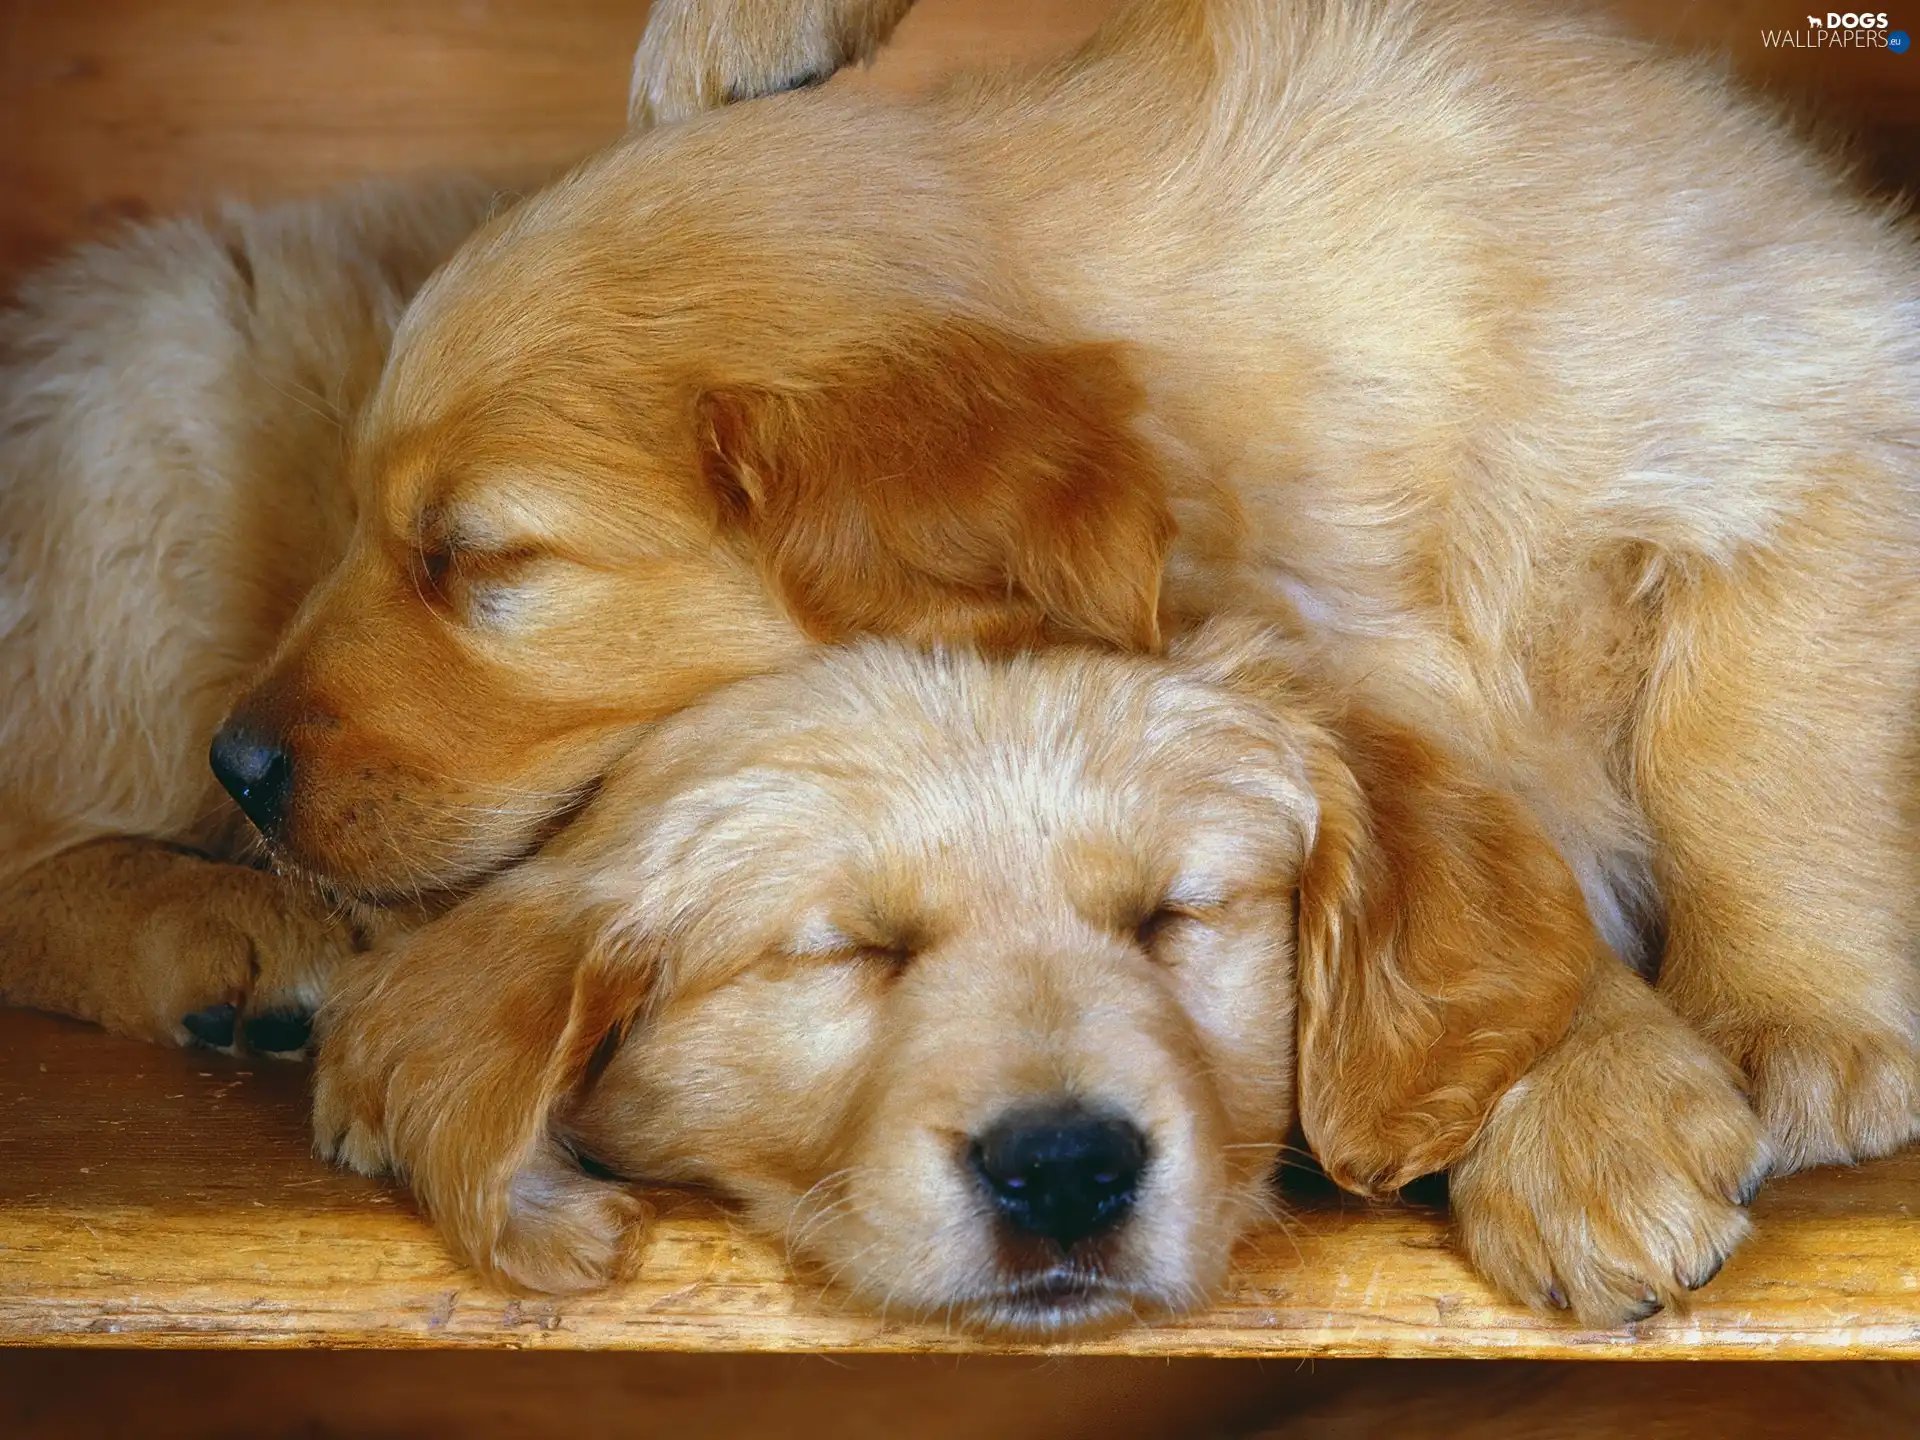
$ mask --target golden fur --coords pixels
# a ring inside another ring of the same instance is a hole
[[[1356,966],[1409,1027],[1491,1033],[1533,1017],[1482,1012],[1470,987],[1436,1015],[1416,997],[1426,969],[1471,950],[1490,996],[1514,970],[1559,967],[1590,994],[1572,1033],[1500,1102],[1493,1124],[1454,1136],[1448,1097],[1408,1143],[1462,1151],[1459,1223],[1483,1269],[1522,1296],[1559,1284],[1561,1302],[1603,1323],[1677,1300],[1710,1277],[1746,1227],[1739,1196],[1765,1165],[1765,1145],[1730,1068],[1603,950],[1566,866],[1520,807],[1425,752],[1391,773],[1371,762],[1389,744],[1408,762],[1419,742],[1307,698],[1273,637],[1247,626],[1206,630],[1166,663],[1063,649],[1003,663],[868,644],[826,651],[789,673],[745,682],[661,725],[617,768],[587,812],[548,851],[392,949],[351,965],[328,1008],[315,1103],[319,1144],[362,1170],[404,1173],[459,1254],[496,1278],[542,1291],[605,1284],[632,1263],[646,1209],[617,1183],[581,1172],[576,1152],[622,1174],[716,1185],[744,1201],[749,1221],[870,1305],[1041,1334],[1194,1306],[1219,1286],[1234,1242],[1269,1206],[1268,1182],[1294,1114],[1295,955],[1306,999]],[[1042,1244],[997,1221],[967,1150],[1001,1115],[1070,1103],[1129,1119],[1145,1132],[1149,1160],[1131,1218],[1111,1233],[1068,1246]],[[1336,1106],[1372,1057],[1303,1026],[1299,1091],[1307,1108]]]
[[[325,201],[259,210],[230,205],[207,220],[158,223],[83,250],[29,280],[0,322],[0,694],[0,999],[94,1019],[121,1033],[185,1044],[193,1014],[204,1037],[297,1051],[328,966],[354,943],[353,932],[312,892],[241,863],[258,849],[206,767],[207,739],[306,594],[343,553],[355,508],[341,470],[342,427],[374,383],[394,321],[415,289],[490,210],[491,191],[474,181],[365,188]]]
[[[142,680],[117,700],[118,671],[14,709],[8,854],[39,856],[5,904],[4,993],[178,1041],[182,1007],[222,996],[312,993],[304,969],[350,940],[302,891],[156,845],[207,805],[170,730],[149,766],[139,719],[65,733],[64,696],[158,714],[181,693],[201,728],[340,544],[345,548],[234,715],[287,745],[295,780],[280,855],[367,899],[479,883],[537,847],[653,724],[722,683],[789,665],[812,643],[874,632],[1008,648],[1074,638],[1144,648],[1222,612],[1306,625],[1293,666],[1313,693],[1354,697],[1340,744],[1386,851],[1314,854],[1299,997],[1301,1120],[1335,1177],[1374,1190],[1451,1165],[1469,1253],[1519,1297],[1613,1319],[1679,1292],[1739,1230],[1745,1161],[1769,1147],[1781,1169],[1890,1150],[1916,1130],[1916,432],[1920,425],[1920,268],[1909,231],[1853,193],[1838,167],[1709,73],[1555,12],[1388,0],[1139,0],[1068,61],[902,103],[831,91],[770,99],[629,140],[476,238],[414,305],[351,448],[354,518],[324,504],[297,552],[217,523],[168,548],[136,517],[118,550],[57,555],[65,480],[9,484],[3,665],[57,675],[107,635]],[[899,6],[782,4],[663,6],[635,79],[643,118],[771,90],[878,42]],[[119,369],[43,339],[18,374],[95,374],[102,403],[11,409],[3,442],[35,476],[67,477],[64,441],[148,412]],[[90,565],[205,547],[213,580],[269,574],[272,605],[177,603],[167,584],[89,585]],[[458,1085],[374,1085],[340,1045],[334,1091],[440,1134]],[[1594,958],[1533,828],[1552,838],[1612,945],[1661,973],[1657,1000]],[[378,274],[340,374],[369,374],[390,313],[436,252],[425,244],[402,284]],[[1742,1071],[1770,1138],[1745,1133],[1699,1032]],[[152,618],[221,632],[184,667],[137,625]],[[201,272],[227,297],[260,272],[199,247]],[[1703,1098],[1649,1131],[1626,1117],[1677,1087]],[[354,1011],[370,1044],[413,1021],[395,1002]],[[683,41],[707,68],[677,90],[664,77]],[[1451,929],[1482,898],[1492,953]],[[180,450],[135,427],[134,466]],[[222,299],[208,356],[232,355]],[[1546,964],[1507,944],[1548,936]]]
[[[286,744],[296,780],[279,842],[285,855],[365,894],[481,877],[524,854],[642,726],[716,682],[785,664],[807,643],[872,632],[1009,647],[1077,636],[1141,646],[1222,612],[1298,619],[1314,636],[1305,674],[1525,801],[1570,863],[1609,942],[1658,976],[1662,999],[1743,1071],[1781,1169],[1887,1153],[1920,1126],[1916,695],[1920,693],[1920,258],[1902,221],[1854,193],[1840,167],[1714,73],[1555,10],[1396,0],[1138,0],[1063,62],[902,102],[833,90],[776,97],[630,138],[478,235],[412,306],[353,450],[368,504],[349,550],[238,715]],[[1453,1159],[1535,1055],[1570,1023],[1578,992],[1555,965],[1489,973],[1466,951],[1417,972],[1413,994],[1371,982],[1363,961],[1302,995],[1302,1036],[1333,1036],[1356,1058],[1336,1104],[1303,1111],[1314,1149],[1342,1183],[1379,1190]],[[1461,1029],[1408,1023],[1462,992]]]

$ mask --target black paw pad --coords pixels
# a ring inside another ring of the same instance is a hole
[[[1661,1312],[1666,1307],[1656,1298],[1649,1295],[1626,1313],[1626,1323],[1637,1323]]]
[[[215,1048],[225,1048],[231,1046],[234,1040],[237,1009],[232,1003],[222,1003],[181,1017],[181,1024],[197,1042]]]
[[[250,1017],[244,1024],[243,1031],[248,1047],[253,1051],[265,1053],[286,1053],[299,1051],[306,1046],[312,1031],[312,1015],[304,1011],[277,1011]]]

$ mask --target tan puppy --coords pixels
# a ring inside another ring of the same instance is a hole
[[[315,1106],[320,1146],[362,1169],[405,1173],[464,1259],[535,1290],[605,1284],[627,1265],[637,1202],[573,1163],[581,1152],[622,1174],[713,1184],[745,1201],[750,1221],[875,1306],[1026,1333],[1076,1328],[1201,1304],[1223,1279],[1232,1245],[1269,1207],[1268,1182],[1294,1114],[1294,970],[1307,994],[1348,983],[1417,989],[1432,958],[1471,949],[1499,976],[1507,953],[1583,978],[1589,1016],[1507,1097],[1458,1170],[1460,1223],[1472,1254],[1499,1283],[1531,1299],[1552,1291],[1590,1321],[1644,1314],[1708,1278],[1746,1227],[1739,1197],[1765,1167],[1765,1143],[1728,1067],[1603,950],[1570,872],[1520,808],[1361,715],[1330,715],[1297,692],[1270,636],[1210,631],[1169,664],[1061,650],[1004,664],[870,645],[826,652],[788,674],[746,682],[662,725],[615,772],[585,815],[545,853],[407,941],[350,967],[327,1014]],[[1395,818],[1415,807],[1453,842],[1445,855],[1410,854]],[[1314,1097],[1332,1077],[1304,1071],[1297,1086]]]
[[[1916,697],[1920,697],[1920,257],[1895,216],[1854,196],[1838,167],[1712,73],[1553,10],[1435,0],[1139,0],[1068,61],[903,103],[826,90],[747,105],[628,141],[478,236],[413,306],[353,451],[369,500],[349,551],[228,729],[229,776],[284,855],[368,896],[482,876],[524,854],[645,723],[722,680],[784,664],[806,643],[872,632],[1015,645],[1075,635],[1141,648],[1207,614],[1299,612],[1314,628],[1313,676],[1526,798],[1574,868],[1605,934],[1745,1073],[1785,1168],[1888,1152],[1920,1125]],[[1556,972],[1464,953],[1439,985],[1499,984],[1513,1022],[1495,1037],[1410,1027],[1385,986],[1303,994],[1303,1074],[1327,1076],[1340,1110],[1303,1106],[1308,1137],[1343,1184],[1380,1191],[1453,1162],[1500,1095],[1572,1016]],[[717,6],[721,58],[758,54],[774,7]]]
[[[400,309],[423,279],[490,210],[492,190],[471,180],[361,189],[325,201],[156,224],[84,250],[29,280],[0,322],[0,724],[0,1001],[64,1011],[146,1039],[299,1051],[329,964],[352,944],[352,932],[314,892],[242,864],[259,846],[206,767],[207,744],[225,711],[308,592],[343,553],[357,504],[342,475],[343,428],[372,386]]]

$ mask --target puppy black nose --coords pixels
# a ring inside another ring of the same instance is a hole
[[[282,817],[291,782],[291,759],[279,744],[246,727],[229,722],[218,731],[210,747],[209,760],[216,777],[262,834],[271,837]]]
[[[1007,1115],[974,1142],[970,1159],[1003,1218],[1016,1229],[1055,1241],[1063,1250],[1116,1227],[1130,1212],[1147,1159],[1145,1136],[1127,1121],[1097,1117],[1076,1106]]]

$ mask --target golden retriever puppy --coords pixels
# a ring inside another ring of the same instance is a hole
[[[1337,1074],[1294,1069],[1295,996],[1357,985],[1427,1036],[1472,1027],[1485,1052],[1452,1068],[1504,1064],[1500,1028],[1536,1018],[1510,1001],[1509,956],[1585,997],[1573,1031],[1507,1094],[1486,1128],[1459,1136],[1458,1213],[1472,1255],[1507,1289],[1605,1323],[1643,1315],[1708,1279],[1746,1227],[1741,1197],[1766,1165],[1765,1141],[1729,1066],[1604,949],[1568,867],[1518,803],[1478,785],[1410,736],[1308,702],[1272,640],[1246,628],[1206,631],[1168,663],[1065,648],[1001,663],[867,642],[730,689],[657,728],[614,773],[588,810],[549,850],[393,948],[350,963],[327,1010],[316,1084],[319,1145],[364,1170],[398,1169],[463,1257],[501,1280],[544,1291],[604,1284],[630,1265],[642,1206],[617,1184],[582,1172],[576,1153],[620,1174],[712,1184],[744,1201],[749,1221],[877,1307],[1034,1334],[1199,1305],[1223,1280],[1233,1243],[1270,1207],[1268,1185],[1299,1094],[1324,1109]],[[1465,952],[1487,963],[1439,991]]]
[[[1526,800],[1576,872],[1604,935],[1744,1072],[1783,1169],[1892,1151],[1920,1126],[1920,892],[1915,825],[1920,734],[1920,254],[1904,221],[1852,191],[1842,168],[1716,74],[1553,8],[1400,0],[1136,0],[1068,60],[900,101],[827,88],[737,106],[629,139],[479,233],[415,300],[352,448],[366,503],[347,553],[228,723],[229,778],[282,855],[366,896],[479,877],[518,859],[609,767],[637,726],[724,680],[786,664],[805,644],[871,633],[1014,646],[1074,637],[1145,649],[1207,615],[1300,613],[1315,632],[1312,676]],[[1326,1076],[1337,1114],[1304,1097],[1305,1132],[1335,1178],[1373,1192],[1452,1163],[1505,1090],[1572,1017],[1552,967],[1503,979],[1510,1022],[1494,1036],[1408,1027],[1387,986],[1303,995],[1303,1074]],[[1462,951],[1445,986],[1477,984],[1487,957]]]
[[[141,1038],[299,1051],[328,966],[353,943],[350,928],[311,892],[248,865],[258,843],[206,767],[207,746],[224,713],[307,593],[343,553],[357,508],[342,471],[343,429],[375,381],[395,319],[414,290],[490,210],[492,191],[474,181],[364,188],[324,201],[265,209],[227,206],[209,219],[162,222],[86,248],[28,280],[0,323],[0,694],[0,1002],[59,1010]]]

